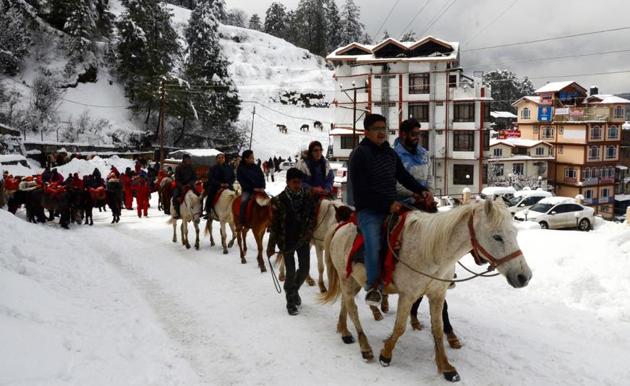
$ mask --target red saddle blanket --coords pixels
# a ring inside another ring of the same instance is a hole
[[[18,178],[15,178],[10,176],[5,178],[5,189],[8,191],[14,191],[18,190],[20,181]]]
[[[92,200],[95,201],[105,200],[106,198],[106,192],[105,187],[98,187],[96,188],[89,188],[88,190]]]
[[[268,196],[264,193],[257,192],[250,199],[246,208],[245,215],[245,220],[246,224],[250,224],[252,219],[254,205],[256,201],[256,198],[265,198]],[[239,218],[241,202],[241,196],[239,196],[233,201],[232,208],[233,214],[235,222],[239,223]]]
[[[381,249],[382,268],[381,273],[381,280],[384,286],[392,283],[396,262],[394,251],[398,249],[400,238],[404,225],[406,217],[409,212],[401,213],[397,222],[389,233],[387,228],[389,216],[383,225],[383,231],[386,236],[381,241],[382,244]],[[362,261],[364,246],[364,235],[359,232],[356,236],[346,262],[346,277],[350,276],[352,272],[352,263],[357,263]],[[358,226],[357,216],[355,211],[352,215],[349,221],[344,222],[338,225],[336,229],[351,223]]]
[[[51,184],[47,184],[44,188],[44,193],[54,199],[58,198],[66,192],[66,190],[65,186],[57,184],[58,183],[53,183]]]
[[[216,205],[221,195],[226,188],[223,188],[219,189],[212,199],[211,204],[212,202],[212,207],[213,209]]]

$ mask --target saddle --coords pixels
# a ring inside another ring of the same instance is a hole
[[[106,192],[105,188],[101,186],[102,187],[93,188],[89,188],[88,191],[92,200],[95,201],[101,201],[106,199]]]
[[[57,183],[50,183],[52,184],[47,184],[44,188],[44,193],[53,199],[57,199],[61,196],[66,193],[66,187]]]
[[[217,192],[212,199],[211,204],[212,204],[211,208],[214,208],[216,205],[221,195],[226,188],[220,188]]]
[[[17,191],[19,188],[20,179],[10,176],[5,178],[5,190],[8,191]]]
[[[266,193],[256,192],[251,198],[248,203],[246,208],[245,215],[245,220],[246,224],[250,224],[252,219],[253,213],[253,209],[257,198],[266,198],[268,197]],[[233,202],[232,206],[232,210],[235,218],[237,222],[240,214],[240,209],[242,196],[238,196]]]

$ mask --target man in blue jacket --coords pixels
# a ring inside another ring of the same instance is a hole
[[[321,195],[329,195],[332,191],[334,179],[334,173],[330,167],[329,163],[323,155],[323,147],[319,141],[314,141],[309,144],[306,158],[299,161],[296,166],[303,174],[302,186],[306,189],[312,189],[314,193]]]
[[[419,145],[420,132],[421,125],[416,119],[412,118],[402,122],[399,132],[399,136],[394,143],[394,149],[400,158],[406,170],[422,185],[428,190],[432,190],[432,166],[430,156],[428,151]],[[399,183],[397,185],[397,193],[400,201],[414,205],[415,201],[413,196],[413,192],[407,189]]]
[[[381,235],[381,230],[385,218],[388,213],[395,213],[399,211],[401,206],[397,201],[396,182],[400,182],[403,186],[413,192],[416,200],[428,193],[427,189],[416,181],[405,169],[400,159],[387,141],[387,130],[385,117],[377,114],[369,114],[364,121],[365,137],[350,155],[348,174],[351,181],[354,204],[358,213],[358,225],[365,238],[365,264],[367,276],[365,287],[367,305],[379,306],[382,298],[382,284],[380,280],[380,263],[379,254]]]
[[[256,161],[252,150],[245,150],[242,155],[242,159],[237,170],[237,178],[242,190],[240,211],[239,214],[239,222],[241,225],[245,223],[246,208],[249,201],[253,196],[255,192],[264,192],[266,185],[265,178],[261,168],[256,165]]]

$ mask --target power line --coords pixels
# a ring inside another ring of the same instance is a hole
[[[400,1],[401,0],[397,0],[393,5],[377,31],[374,35],[373,35],[375,39],[378,39],[378,35],[385,24]]]
[[[401,37],[406,33],[404,32],[408,32],[408,29],[413,23],[416,19],[424,10],[427,6],[430,1],[431,0],[426,0],[426,1],[422,7],[420,9],[414,16],[411,20],[403,29],[401,33]]]
[[[525,41],[509,43],[500,44],[491,46],[480,47],[469,49],[464,49],[460,51],[464,52],[471,52],[489,49],[508,47],[531,44],[550,41],[559,40],[577,37],[592,35],[610,32],[615,32],[630,29],[630,25],[625,27],[621,27],[609,29],[586,32],[559,36]]]
[[[420,34],[421,36],[425,34],[428,30],[429,31],[432,26],[453,6],[457,1],[458,0],[453,0],[447,7],[443,9],[441,13],[438,14],[436,18],[434,18],[427,28]]]
[[[630,52],[630,49],[624,49],[620,50],[604,51],[590,53],[567,55],[551,57],[539,58],[524,60],[511,61],[507,61],[499,63],[479,63],[469,64],[468,67],[473,69],[483,67],[498,65],[528,63],[540,61],[546,61],[562,59],[582,57],[595,56],[610,54]]]
[[[515,0],[490,22],[480,29],[471,37],[463,44],[464,46],[473,40],[480,34],[493,24],[513,7],[519,0]]]

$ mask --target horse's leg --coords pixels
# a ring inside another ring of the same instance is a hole
[[[439,372],[449,381],[459,381],[460,377],[455,368],[449,363],[444,346],[443,337],[443,329],[442,312],[444,303],[445,293],[441,293],[432,295],[428,294],[429,300],[432,332],[434,339],[436,364]]]
[[[244,264],[246,263],[245,254],[243,248],[243,238],[244,228],[241,226],[239,226],[236,231],[237,238],[239,249],[241,259],[241,263]]]
[[[347,324],[347,311],[346,306],[344,301],[341,301],[340,312],[337,327],[337,332],[341,334],[342,340],[345,344],[350,344],[355,342],[354,338],[351,333],[348,329]]]
[[[360,290],[360,286],[355,282],[353,278],[346,279],[341,277],[346,273],[340,273],[340,284],[342,292],[342,300],[345,304],[347,312],[351,319],[355,327],[359,341],[360,348],[363,359],[370,362],[374,357],[372,349],[364,332],[361,324],[359,318],[357,306],[355,300],[356,293]]]
[[[447,337],[447,341],[450,347],[454,349],[458,349],[462,347],[462,345],[459,339],[454,332],[451,324],[449,319],[448,310],[448,305],[445,299],[443,307],[442,316],[444,327],[444,332]]]
[[[389,308],[388,295],[383,293],[381,305],[381,309],[383,313],[387,313],[389,312]]]
[[[215,242],[213,236],[212,229],[212,225],[213,221],[211,217],[209,215],[209,217],[206,224],[207,224],[206,226],[209,232],[210,237],[210,241],[211,247],[213,247],[215,246]]]
[[[236,228],[233,222],[228,222],[228,224],[232,233],[232,238],[228,244],[228,248],[232,248],[237,237],[237,233]]]
[[[373,315],[373,317],[375,321],[379,321],[383,319],[383,316],[378,307],[374,306],[369,306],[370,309]]]
[[[199,222],[193,220],[193,223],[196,234],[195,245],[195,249],[198,250],[199,250],[200,246],[199,233]]]
[[[413,330],[417,330],[419,331],[423,329],[423,325],[422,324],[418,319],[418,314],[417,316],[419,306],[422,300],[422,295],[412,306],[410,313],[411,321],[411,325]]]
[[[262,228],[262,229],[255,233],[255,238],[257,246],[258,252],[257,258],[259,267],[261,271],[261,273],[266,272],[266,269],[263,258],[263,240],[264,234],[266,230],[266,227]]]
[[[172,240],[175,244],[177,241],[176,233],[177,227],[177,220],[172,217],[171,219],[173,228],[173,236]]]
[[[181,236],[183,244],[185,245],[187,249],[190,249],[190,246],[188,238],[188,226],[187,221],[183,220],[182,219],[181,231],[182,235]]]
[[[227,238],[226,223],[225,221],[220,221],[220,227],[221,243],[223,250],[223,254],[228,254]]]
[[[285,270],[286,272],[284,257],[280,262],[279,272],[279,276],[278,277],[279,281],[284,281],[286,277]]]
[[[324,255],[323,257],[324,252],[323,248],[322,248],[318,245],[315,246],[316,251],[318,266],[319,277],[318,282],[319,288],[321,293],[326,293],[327,289],[324,283]]]
[[[400,293],[398,301],[398,305],[396,315],[396,321],[392,335],[386,340],[379,358],[381,365],[386,367],[390,365],[392,357],[392,353],[397,341],[404,332],[406,327],[406,324],[413,301],[413,299],[408,295]]]

